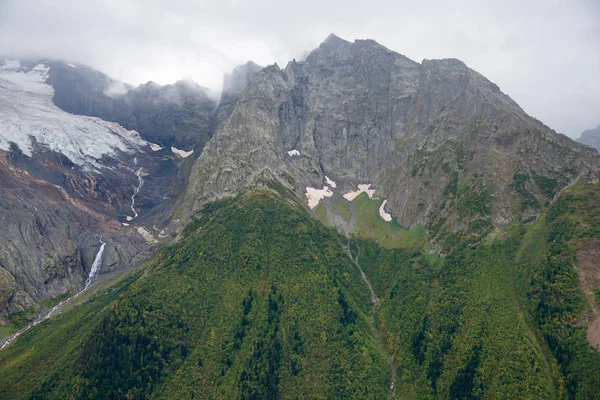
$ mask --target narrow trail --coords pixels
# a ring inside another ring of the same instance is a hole
[[[90,287],[97,277],[102,263],[102,257],[106,243],[99,239],[101,245],[94,259],[88,276],[82,289],[74,295],[60,302],[49,310],[41,314],[33,321],[20,330],[0,342],[0,350],[1,350],[10,344],[22,334],[31,328],[46,320],[59,311],[64,305],[78,297]]]
[[[368,287],[371,295],[370,299],[373,304],[370,317],[370,326],[374,333],[378,349],[381,355],[386,359],[387,359],[388,365],[391,371],[391,377],[389,387],[389,400],[393,400],[395,388],[395,384],[397,376],[397,372],[393,362],[393,357],[387,354],[382,342],[381,337],[376,321],[376,317],[379,307],[379,299],[371,283],[359,263],[360,251],[360,247],[357,243],[357,252],[356,259],[354,258],[350,249],[350,242],[345,249],[349,257],[358,269],[362,278]]]
[[[134,207],[135,203],[135,197],[139,192],[143,186],[144,182],[143,178],[141,176],[142,168],[140,167],[135,173],[138,179],[138,186],[134,188],[134,192],[132,196],[131,197],[132,202],[131,205],[131,209],[134,213],[134,217],[132,218],[136,218],[138,217],[138,213],[136,211]],[[136,163],[134,164],[137,164],[137,160]]]

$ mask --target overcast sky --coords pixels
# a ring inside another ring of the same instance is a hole
[[[347,40],[370,38],[416,61],[437,58],[458,58],[496,83],[530,114],[560,132],[576,137],[584,130],[600,124],[600,0],[462,0],[458,1],[392,0],[346,0],[340,1],[306,0],[290,2],[283,0],[212,0],[0,0],[0,54],[22,54],[59,58],[87,64],[119,79],[135,84],[152,80],[164,84],[183,78],[190,78],[216,91],[220,89],[223,73],[248,60],[264,65],[276,62],[283,66],[292,58],[301,59],[332,32]]]

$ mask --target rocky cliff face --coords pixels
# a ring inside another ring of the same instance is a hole
[[[27,318],[33,318],[44,302],[78,291],[87,278],[101,238],[106,242],[100,273],[130,267],[150,255],[151,249],[159,240],[168,236],[170,230],[165,227],[179,203],[180,195],[186,186],[192,159],[184,153],[171,150],[170,145],[185,150],[201,150],[219,124],[230,115],[239,93],[246,87],[260,67],[251,62],[238,68],[225,79],[223,97],[218,108],[205,89],[192,82],[179,81],[172,85],[160,86],[152,82],[133,88],[85,66],[49,60],[0,60],[0,211],[2,231],[0,235],[0,325],[9,323],[24,312]]]
[[[103,264],[103,272],[126,267],[133,263],[139,253],[145,251],[147,246],[143,239],[124,230],[120,222],[90,207],[90,200],[82,196],[71,196],[63,187],[48,182],[21,168],[14,166],[12,153],[0,151],[0,217],[2,229],[0,233],[0,316],[0,324],[7,323],[6,317],[17,311],[33,312],[42,301],[79,290],[87,276],[102,236],[107,242],[107,255]],[[94,191],[98,188],[89,187],[85,190]]]
[[[104,120],[119,123],[127,129],[138,131],[144,139],[165,147],[173,146],[188,151],[192,149],[200,150],[209,139],[211,116],[217,105],[211,98],[207,89],[189,81],[179,81],[174,84],[162,86],[152,82],[134,88],[87,67],[80,65],[75,66],[61,62],[52,61],[47,63],[50,67],[48,82],[54,89],[53,102],[63,110],[75,114],[99,117]]]
[[[142,139],[137,132],[127,130],[117,124],[98,118],[69,114],[55,106],[52,101],[54,90],[47,83],[48,75],[52,68],[49,64],[12,61],[0,64],[0,211],[1,226],[0,239],[0,325],[13,319],[15,312],[24,311],[32,318],[43,301],[78,291],[87,278],[102,237],[106,244],[101,273],[128,267],[140,261],[158,238],[167,234],[160,226],[172,213],[171,206],[184,188],[186,176],[181,167],[190,162],[167,149],[158,150]]]
[[[600,125],[594,129],[590,129],[583,132],[580,137],[577,141],[586,145],[593,147],[599,151],[600,151]]]
[[[337,183],[333,197],[355,190],[357,184],[372,184],[378,197],[388,200],[386,207],[404,226],[440,223],[452,230],[461,229],[474,219],[481,219],[486,226],[502,226],[514,219],[534,216],[545,201],[552,201],[557,192],[583,175],[596,180],[598,160],[594,152],[553,131],[528,115],[493,83],[458,60],[427,60],[417,63],[370,40],[360,40],[350,43],[332,35],[302,62],[290,62],[284,70],[275,65],[258,72],[247,89],[241,94],[231,114],[221,125],[194,166],[183,210],[189,218],[206,202],[224,196],[233,195],[266,179],[276,179],[303,197],[307,187],[318,188],[326,185],[325,176]]]

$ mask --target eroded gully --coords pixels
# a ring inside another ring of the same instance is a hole
[[[359,271],[362,278],[368,287],[370,294],[370,299],[373,304],[370,316],[370,326],[374,333],[378,349],[381,355],[386,359],[391,372],[391,377],[389,387],[389,399],[392,400],[394,396],[395,387],[395,383],[397,376],[397,372],[393,361],[393,357],[387,354],[382,342],[381,337],[376,321],[376,317],[379,307],[379,299],[370,281],[360,265],[359,261],[360,253],[360,247],[357,243],[357,252],[356,259],[354,258],[350,249],[350,244],[347,245],[346,250],[349,257]]]

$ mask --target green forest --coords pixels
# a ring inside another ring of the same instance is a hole
[[[588,345],[582,316],[591,308],[578,283],[575,267],[581,243],[600,240],[600,185],[578,185],[567,190],[532,223],[517,223],[476,243],[458,234],[450,245],[409,238],[415,234],[405,229],[394,246],[390,235],[384,246],[362,235],[345,237],[312,217],[301,204],[274,190],[256,191],[206,205],[202,213],[186,228],[178,242],[160,247],[154,257],[111,286],[104,287],[83,303],[31,329],[0,353],[0,398],[19,399],[387,399],[390,393],[391,365],[396,374],[393,397],[397,399],[600,399],[600,355]],[[370,291],[357,266],[361,267],[378,297],[377,307],[371,300]],[[448,249],[441,257],[434,246]],[[368,208],[376,219],[377,206]]]

